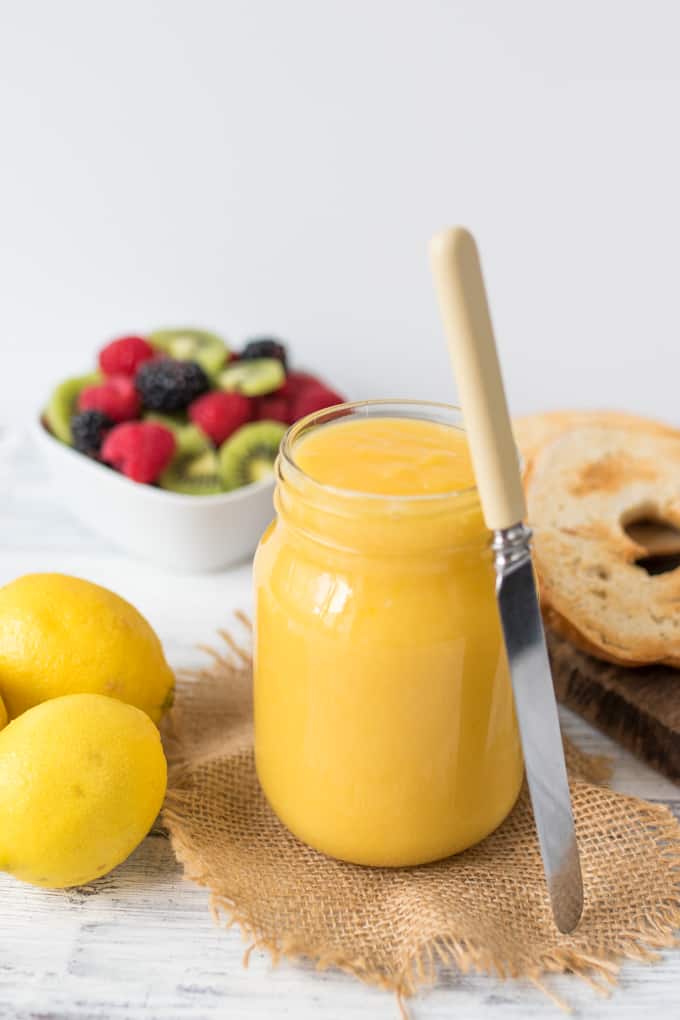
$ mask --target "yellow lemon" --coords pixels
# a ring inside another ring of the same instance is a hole
[[[78,578],[57,574],[34,574],[21,577],[0,589],[0,692],[11,720],[30,708],[49,699],[72,693],[100,693],[136,706],[144,711],[157,723],[172,700],[174,677],[165,659],[160,641],[150,625],[135,608],[119,596],[100,586]]]
[[[161,808],[166,788],[167,770],[158,730],[145,713],[119,701],[96,694],[74,694],[47,701],[21,715],[0,732],[0,869],[25,882],[58,889],[91,882],[119,865],[144,838]]]
[[[8,719],[7,712],[3,701],[0,696],[0,731],[4,728],[7,723]]]

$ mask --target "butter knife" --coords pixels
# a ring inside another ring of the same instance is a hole
[[[575,930],[583,910],[583,888],[560,727],[531,556],[531,530],[524,524],[526,510],[517,453],[512,431],[477,247],[470,233],[459,226],[440,233],[431,241],[431,260],[438,297],[464,417],[484,518],[493,535],[497,599],[510,672],[528,783],[543,864],[555,924],[563,934]]]

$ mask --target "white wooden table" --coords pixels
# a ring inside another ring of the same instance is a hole
[[[334,972],[317,974],[311,965],[284,963],[273,969],[265,955],[254,953],[248,971],[242,967],[243,943],[237,930],[217,929],[209,915],[206,892],[183,881],[163,831],[153,831],[128,861],[88,891],[51,892],[30,888],[0,874],[0,1019],[5,1020],[76,1020],[199,1020],[217,1017],[257,1020],[273,1017],[382,1020],[399,1016],[393,997]],[[212,576],[173,576],[125,557],[83,530],[53,501],[46,475],[27,444],[22,444],[10,472],[0,462],[0,584],[26,572],[55,570],[77,574],[111,587],[135,603],[158,630],[174,667],[196,665],[203,659],[193,646],[210,640],[216,628],[227,623],[233,609],[250,605],[250,567]],[[437,989],[420,995],[410,1004],[414,1019],[516,1020],[563,1015],[528,982],[507,982],[449,971]],[[609,999],[601,999],[574,977],[555,978],[552,987],[573,1005],[576,1017],[625,1019],[663,1013],[671,1020],[680,1016],[680,950],[666,952],[658,965],[623,964],[620,984]],[[680,818],[680,789],[638,762],[567,711],[562,715],[566,731],[587,751],[611,753],[616,762],[614,788],[670,803]]]

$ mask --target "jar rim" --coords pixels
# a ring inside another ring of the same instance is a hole
[[[413,504],[435,507],[439,504],[476,496],[477,491],[476,485],[436,493],[392,494],[368,492],[331,485],[315,478],[303,470],[296,462],[293,447],[303,433],[352,415],[380,418],[409,418],[433,422],[464,432],[462,410],[455,405],[442,402],[402,399],[380,398],[342,403],[307,415],[289,428],[282,440],[277,461],[277,478],[282,482],[282,467],[296,479],[300,479],[339,499],[350,501],[374,500],[378,503],[388,501],[392,504]],[[458,422],[450,421],[452,415]]]

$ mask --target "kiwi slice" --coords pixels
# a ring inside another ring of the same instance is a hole
[[[246,396],[253,397],[266,395],[280,388],[285,381],[285,370],[280,360],[276,358],[259,358],[250,360],[237,361],[227,366],[219,375],[217,379],[217,385],[223,390],[230,392],[238,392]]]
[[[204,370],[208,376],[214,378],[225,363],[229,350],[223,339],[214,333],[194,328],[160,329],[148,335],[149,343],[176,360],[197,362]]]
[[[220,475],[218,457],[216,452],[211,449],[207,449],[197,455],[185,454],[176,455],[169,467],[162,473],[159,479],[159,485],[164,489],[178,493],[201,496],[219,493],[223,491]]]
[[[180,413],[172,415],[152,412],[144,414],[144,420],[161,424],[173,432],[176,442],[176,457],[195,456],[211,448],[211,444],[208,438],[198,426],[188,422],[186,415]]]
[[[278,422],[264,420],[241,426],[221,447],[219,453],[219,465],[223,488],[230,490],[258,481],[272,475],[281,440],[286,432],[286,427]]]
[[[56,438],[69,445],[73,445],[73,439],[71,429],[71,419],[76,410],[76,404],[78,396],[85,387],[97,384],[103,380],[100,373],[92,373],[87,375],[70,378],[60,383],[53,392],[44,413],[44,419],[50,430]]]

